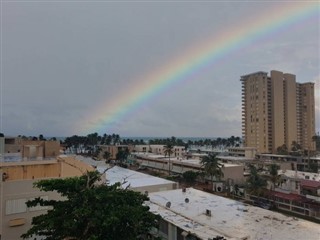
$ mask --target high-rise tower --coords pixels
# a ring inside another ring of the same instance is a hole
[[[248,147],[255,147],[259,153],[276,153],[277,148],[285,144],[290,149],[293,141],[301,145],[302,149],[307,150],[315,150],[315,145],[311,138],[315,135],[315,115],[314,92],[314,83],[296,83],[296,77],[292,74],[284,74],[279,71],[271,71],[270,76],[265,72],[258,72],[241,76],[242,88],[242,128],[244,143]]]

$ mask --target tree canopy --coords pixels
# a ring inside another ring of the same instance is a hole
[[[32,219],[33,226],[24,234],[21,237],[25,239],[36,235],[44,237],[49,240],[60,239],[95,240],[121,240],[125,239],[130,240],[140,239],[154,227],[158,227],[158,221],[160,217],[149,212],[149,207],[143,204],[149,197],[138,192],[122,188],[120,183],[109,186],[103,184],[99,184],[100,176],[99,172],[89,172],[80,177],[60,179],[41,180],[34,185],[43,191],[58,191],[65,200],[45,200],[41,198],[37,198],[27,202],[27,207],[42,206],[48,206],[50,210],[45,214],[37,216]]]
[[[222,169],[223,165],[220,163],[218,161],[215,154],[209,154],[208,156],[204,156],[201,160],[201,163],[204,169],[204,173],[210,176],[211,178],[211,182],[213,182],[214,178],[214,176],[217,181],[220,181],[221,179],[224,175]]]
[[[267,183],[266,179],[261,176],[258,172],[258,171],[254,165],[250,165],[250,175],[247,180],[247,183],[246,188],[250,194],[256,195],[259,196],[261,195],[264,189],[267,185]]]

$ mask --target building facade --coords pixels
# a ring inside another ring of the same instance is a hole
[[[314,83],[297,83],[295,75],[272,70],[269,77],[266,72],[258,72],[242,76],[240,80],[242,83],[242,131],[245,147],[255,147],[259,153],[276,153],[278,147],[285,145],[289,151],[293,142],[299,144],[303,150],[315,151],[315,143],[311,140],[315,133],[315,112]]]
[[[94,168],[71,157],[57,157],[56,159],[37,161],[4,162],[0,162],[0,239],[8,239],[6,240],[20,239],[21,235],[31,228],[32,217],[42,214],[45,214],[48,209],[45,207],[40,206],[32,207],[27,207],[26,202],[35,198],[40,197],[47,200],[53,200],[64,199],[56,192],[44,192],[34,187],[34,183],[42,179],[63,178],[79,176],[88,171],[93,171]]]

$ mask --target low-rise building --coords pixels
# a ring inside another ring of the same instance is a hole
[[[169,172],[169,167],[172,174],[182,174],[187,171],[192,171],[199,172],[203,171],[203,167],[199,159],[186,159],[170,158],[159,155],[147,154],[146,153],[138,154],[137,152],[136,157],[137,157],[136,161],[141,165],[148,168],[158,171],[165,172]],[[223,176],[220,181],[227,182],[231,182],[234,184],[243,184],[245,181],[244,173],[244,169],[242,165],[225,163],[222,163],[222,168]]]
[[[158,155],[165,155],[165,147],[166,145],[155,144],[153,145],[135,145],[133,150],[136,152],[150,153]],[[174,152],[170,155],[173,157],[181,158],[185,156],[186,154],[185,147],[183,146],[173,146],[172,151]]]
[[[131,145],[99,145],[98,147],[101,149],[99,158],[103,158],[104,153],[106,152],[110,153],[110,160],[116,160],[118,152],[120,151],[124,151],[129,153],[133,150],[133,146]]]
[[[9,240],[20,239],[20,235],[26,232],[31,226],[31,221],[34,216],[45,213],[47,209],[41,206],[29,208],[26,205],[26,201],[39,197],[50,200],[51,199],[61,199],[60,195],[55,192],[42,192],[38,189],[33,187],[34,183],[41,179],[60,178],[79,176],[88,171],[95,170],[92,167],[84,163],[68,157],[60,157],[51,160],[33,161],[9,162],[0,162],[0,207],[0,233],[1,239]]]
[[[105,172],[105,176],[107,184],[113,185],[118,182],[122,184],[122,187],[132,189],[130,190],[138,191],[142,193],[149,192],[147,193],[169,190],[177,189],[179,186],[179,184],[173,181],[168,180],[139,172],[117,166],[113,166]],[[104,172],[106,168],[101,166],[96,169],[100,172]]]
[[[255,158],[257,151],[257,149],[253,147],[230,147],[232,148],[228,148],[228,155],[231,156],[241,157],[250,158],[250,159]]]
[[[268,161],[277,162],[284,162],[289,163],[291,164],[291,168],[287,170],[290,170],[307,171],[311,170],[309,166],[317,166],[315,167],[319,172],[320,166],[320,157],[300,156],[287,155],[267,154],[257,154],[257,159],[264,162]]]
[[[181,240],[190,239],[199,240],[220,239],[236,240],[253,239],[280,239],[293,240],[298,239],[319,240],[319,225],[315,223],[259,208],[236,201],[211,194],[191,188],[151,193],[149,195],[150,200],[148,205],[153,213],[161,215],[162,219],[159,230],[154,233],[166,240]]]
[[[265,200],[271,202],[277,208],[285,211],[320,220],[320,174],[311,173],[288,170],[278,170],[279,178],[274,189],[268,191],[269,200],[265,199]]]

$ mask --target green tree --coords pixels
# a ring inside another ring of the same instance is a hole
[[[270,166],[269,164],[269,178],[272,184],[272,185],[271,189],[274,190],[277,183],[279,182],[280,178],[279,173],[278,175],[279,166],[275,164],[271,164]]]
[[[319,132],[316,136],[315,134],[312,138],[312,141],[315,143],[316,147],[316,151],[320,151],[320,137]]]
[[[194,184],[199,174],[200,173],[190,170],[185,172],[182,175],[182,176],[186,183],[190,184],[190,185]]]
[[[314,173],[318,173],[319,167],[318,168],[318,163],[316,162],[310,162],[310,161],[309,159],[308,170],[309,172]]]
[[[276,152],[278,153],[276,154],[283,155],[287,155],[288,153],[288,149],[286,145],[284,144],[278,147]]]
[[[129,152],[128,148],[124,148],[126,149],[119,149],[119,150],[116,155],[116,159],[119,160],[120,164],[122,165],[127,158],[129,154]]]
[[[224,175],[222,169],[223,165],[220,163],[218,161],[215,154],[210,154],[206,156],[204,156],[201,160],[201,164],[204,170],[204,172],[205,174],[210,176],[212,185],[213,185],[214,179],[214,178],[219,181]]]
[[[170,164],[171,166],[171,161],[170,157],[172,153],[173,155],[173,148],[174,148],[173,144],[169,143],[167,143],[164,147],[164,152],[166,157],[168,154],[169,159],[168,166],[168,174],[171,175],[171,169]]]
[[[255,166],[254,165],[250,165],[250,174],[247,180],[247,183],[246,188],[249,193],[255,195],[259,196],[262,194],[263,190],[267,185],[267,183],[266,179],[259,175],[259,174]]]
[[[108,163],[109,159],[110,161],[111,153],[107,151],[106,150],[103,154],[103,158],[107,161],[105,162]]]
[[[302,149],[301,145],[296,142],[297,141],[292,141],[291,148],[291,155],[297,156],[301,156],[302,154]]]
[[[34,207],[38,205],[50,207],[46,214],[37,216],[32,219],[32,227],[24,234],[21,237],[25,239],[36,235],[45,237],[48,240],[64,239],[89,240],[121,240],[126,239],[130,240],[141,239],[149,232],[151,228],[158,226],[159,216],[153,214],[149,211],[149,207],[144,205],[144,202],[148,200],[147,196],[131,190],[121,188],[119,183],[110,186],[98,184],[101,174],[94,172],[89,172],[80,177],[60,179],[41,180],[34,185],[42,191],[58,191],[66,200],[46,200],[39,198],[27,202],[27,207]]]

